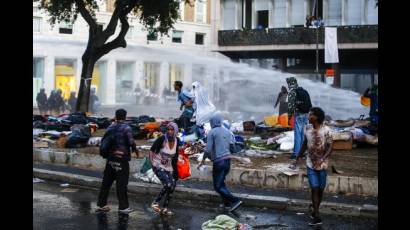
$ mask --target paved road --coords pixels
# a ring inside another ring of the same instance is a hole
[[[222,212],[211,205],[186,202],[182,205],[171,201],[171,209],[175,212],[175,216],[167,218],[160,217],[152,212],[149,207],[152,197],[142,197],[130,196],[130,205],[135,211],[128,216],[124,215],[119,215],[116,211],[118,204],[116,200],[115,194],[111,194],[109,200],[112,211],[105,215],[100,215],[93,213],[96,206],[95,202],[97,195],[97,191],[76,187],[60,187],[57,183],[47,182],[33,183],[33,221],[34,229],[39,229],[43,230],[52,229],[166,229],[191,229],[196,230],[200,229],[203,222],[214,218]],[[272,210],[249,208],[245,208],[238,209],[238,212],[231,216],[243,223],[248,223],[256,229],[312,229],[306,224],[309,219],[307,215],[298,215],[293,212],[287,212],[276,210]],[[378,229],[377,219],[353,218],[330,216],[323,216],[323,225],[320,229]],[[251,215],[256,217],[256,219],[247,219],[246,215]]]

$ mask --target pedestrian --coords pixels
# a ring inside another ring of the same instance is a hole
[[[69,110],[70,108],[70,113],[74,113],[76,111],[76,107],[77,99],[75,93],[76,92],[72,92],[71,91],[70,96],[68,100]]]
[[[324,125],[325,114],[322,108],[314,107],[310,109],[309,118],[309,125],[306,126],[304,140],[298,156],[292,164],[292,168],[295,168],[302,155],[307,151],[306,163],[307,167],[307,175],[310,187],[311,187],[311,195],[313,210],[311,214],[312,221],[308,224],[312,226],[323,224],[319,214],[319,207],[323,197],[323,193],[326,186],[327,171],[328,165],[328,159],[332,151],[332,145],[333,143],[330,128]]]
[[[41,88],[39,93],[37,94],[36,98],[38,109],[39,109],[40,115],[46,115],[48,109],[47,106],[47,95],[44,88]]]
[[[138,82],[134,90],[136,97],[136,103],[138,106],[141,102],[142,94],[142,88],[141,90],[140,86]]]
[[[150,150],[150,158],[152,166],[153,171],[162,183],[163,187],[155,199],[151,206],[155,212],[161,214],[170,215],[174,214],[168,209],[169,202],[174,191],[178,177],[177,164],[178,158],[178,154],[181,143],[177,136],[178,132],[178,127],[176,123],[170,122],[167,126],[167,130],[166,134],[158,138],[153,144]],[[162,208],[160,205],[160,201],[164,198]]]
[[[96,94],[96,90],[95,88],[91,88],[91,92],[89,102],[89,111],[93,114],[95,114],[98,110],[99,103],[99,99],[97,95]]]
[[[66,107],[65,102],[62,95],[62,90],[60,89],[59,88],[56,92],[54,100],[55,100],[55,110],[56,116],[61,115],[59,114],[64,113]]]
[[[281,91],[278,95],[274,108],[276,109],[276,108],[279,103],[279,115],[281,115],[288,112],[288,107],[287,102],[288,92],[285,86],[283,86],[281,87]]]
[[[367,88],[363,96],[366,97],[370,98],[370,108],[369,115],[371,122],[372,125],[376,127],[378,126],[378,85],[374,85],[373,87]]]
[[[54,90],[52,90],[49,97],[48,96],[47,105],[48,109],[50,114],[53,116],[55,116],[56,105],[56,101],[55,99],[56,95],[56,91]]]
[[[306,21],[305,25],[308,29],[310,27],[311,23],[311,16],[309,15],[306,16]]]
[[[221,115],[218,113],[212,116],[210,120],[211,128],[208,134],[207,138],[207,142],[205,152],[203,158],[201,162],[198,166],[198,171],[204,163],[206,158],[209,158],[213,163],[212,175],[213,179],[213,186],[216,192],[221,196],[224,207],[231,211],[231,212],[237,209],[242,203],[240,199],[232,195],[228,189],[225,184],[225,179],[228,174],[230,170],[230,156],[231,158],[230,148],[231,144],[234,144],[234,140],[232,135],[230,131],[222,126],[222,122],[223,120]]]
[[[286,79],[288,86],[289,90],[288,97],[288,104],[289,124],[292,116],[294,116],[294,145],[293,154],[291,155],[291,159],[295,159],[299,153],[301,145],[303,141],[303,134],[305,125],[307,125],[308,121],[308,112],[312,106],[311,102],[310,97],[307,91],[301,87],[299,87],[297,81],[295,77],[291,77]]]
[[[193,96],[190,92],[183,90],[185,91],[182,90],[183,84],[181,81],[175,81],[174,84],[174,88],[178,93],[178,101],[181,103],[180,108],[181,111],[184,108],[183,112],[177,121],[178,126],[186,131],[190,130],[190,129],[192,125],[191,120],[193,116],[194,112],[193,103]]]
[[[99,194],[96,212],[107,212],[111,210],[107,204],[107,200],[111,186],[115,179],[116,183],[117,196],[119,203],[118,211],[121,213],[128,213],[132,212],[128,202],[127,188],[129,177],[129,161],[130,161],[132,151],[138,158],[138,153],[135,142],[132,135],[132,130],[130,126],[124,122],[126,119],[127,112],[123,109],[118,109],[115,113],[115,121],[107,130],[103,138],[112,137],[113,141],[111,144],[111,150],[107,158],[101,186]]]

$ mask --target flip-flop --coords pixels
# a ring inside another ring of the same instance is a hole
[[[151,207],[155,213],[160,214],[162,213],[162,209],[160,208],[159,204],[154,203],[150,205],[152,206]]]
[[[166,208],[165,208],[161,210],[161,214],[169,216],[172,216],[174,213]]]

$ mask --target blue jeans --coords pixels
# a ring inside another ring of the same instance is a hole
[[[308,167],[307,168],[307,175],[310,186],[312,189],[315,188],[325,189],[326,185],[326,182],[327,174],[326,170],[315,170]]]
[[[308,114],[295,114],[294,136],[294,147],[292,157],[297,157],[303,143],[304,133],[304,128],[308,123]]]
[[[219,193],[222,198],[223,202],[226,206],[229,206],[240,200],[238,198],[233,196],[227,188],[225,184],[225,178],[228,173],[229,173],[230,169],[230,159],[225,159],[227,160],[221,160],[213,163],[213,169],[212,173],[213,177],[213,185],[216,192]]]

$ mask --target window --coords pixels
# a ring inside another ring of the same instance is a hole
[[[367,5],[366,6],[366,24],[378,24],[378,7],[376,7],[376,0],[366,0]]]
[[[268,17],[269,12],[268,10],[265,10],[261,11],[257,11],[257,15],[258,21],[257,29],[263,29],[268,28],[269,22],[269,15]]]
[[[204,43],[204,34],[196,33],[195,38],[195,44],[199,45],[203,45]]]
[[[245,0],[244,4],[245,12],[245,18],[244,27],[247,29],[251,29],[252,27],[252,0]]]
[[[286,27],[286,0],[276,0],[273,5],[273,27],[276,28],[282,28]]]
[[[269,1],[267,0],[258,0],[260,1],[255,1],[255,7],[257,23],[256,25],[257,29],[263,29],[269,27]]]
[[[347,13],[346,24],[349,25],[361,25],[362,7],[362,1],[353,0],[347,0]]]
[[[204,17],[205,19],[205,14],[206,0],[196,0],[195,3],[195,21],[199,23],[203,23],[205,22]]]
[[[224,0],[226,1],[222,1],[222,21],[223,19],[222,25],[222,29],[224,30],[228,30],[235,29],[235,25],[236,11],[235,7],[236,1],[232,0]]]
[[[291,3],[291,15],[292,25],[304,25],[305,21],[304,12],[304,0],[292,0]]]
[[[41,18],[39,17],[33,17],[33,32],[40,32]]]
[[[125,37],[127,39],[131,40],[133,38],[134,26],[129,26],[129,28]]]
[[[172,42],[175,43],[182,43],[182,39],[183,31],[175,31],[174,29],[172,37]]]
[[[328,18],[325,23],[328,23],[325,25],[341,25],[342,15],[342,0],[329,0],[328,3]]]
[[[65,21],[61,21],[59,27],[59,33],[62,34],[72,34],[73,32],[73,24],[70,22]]]

